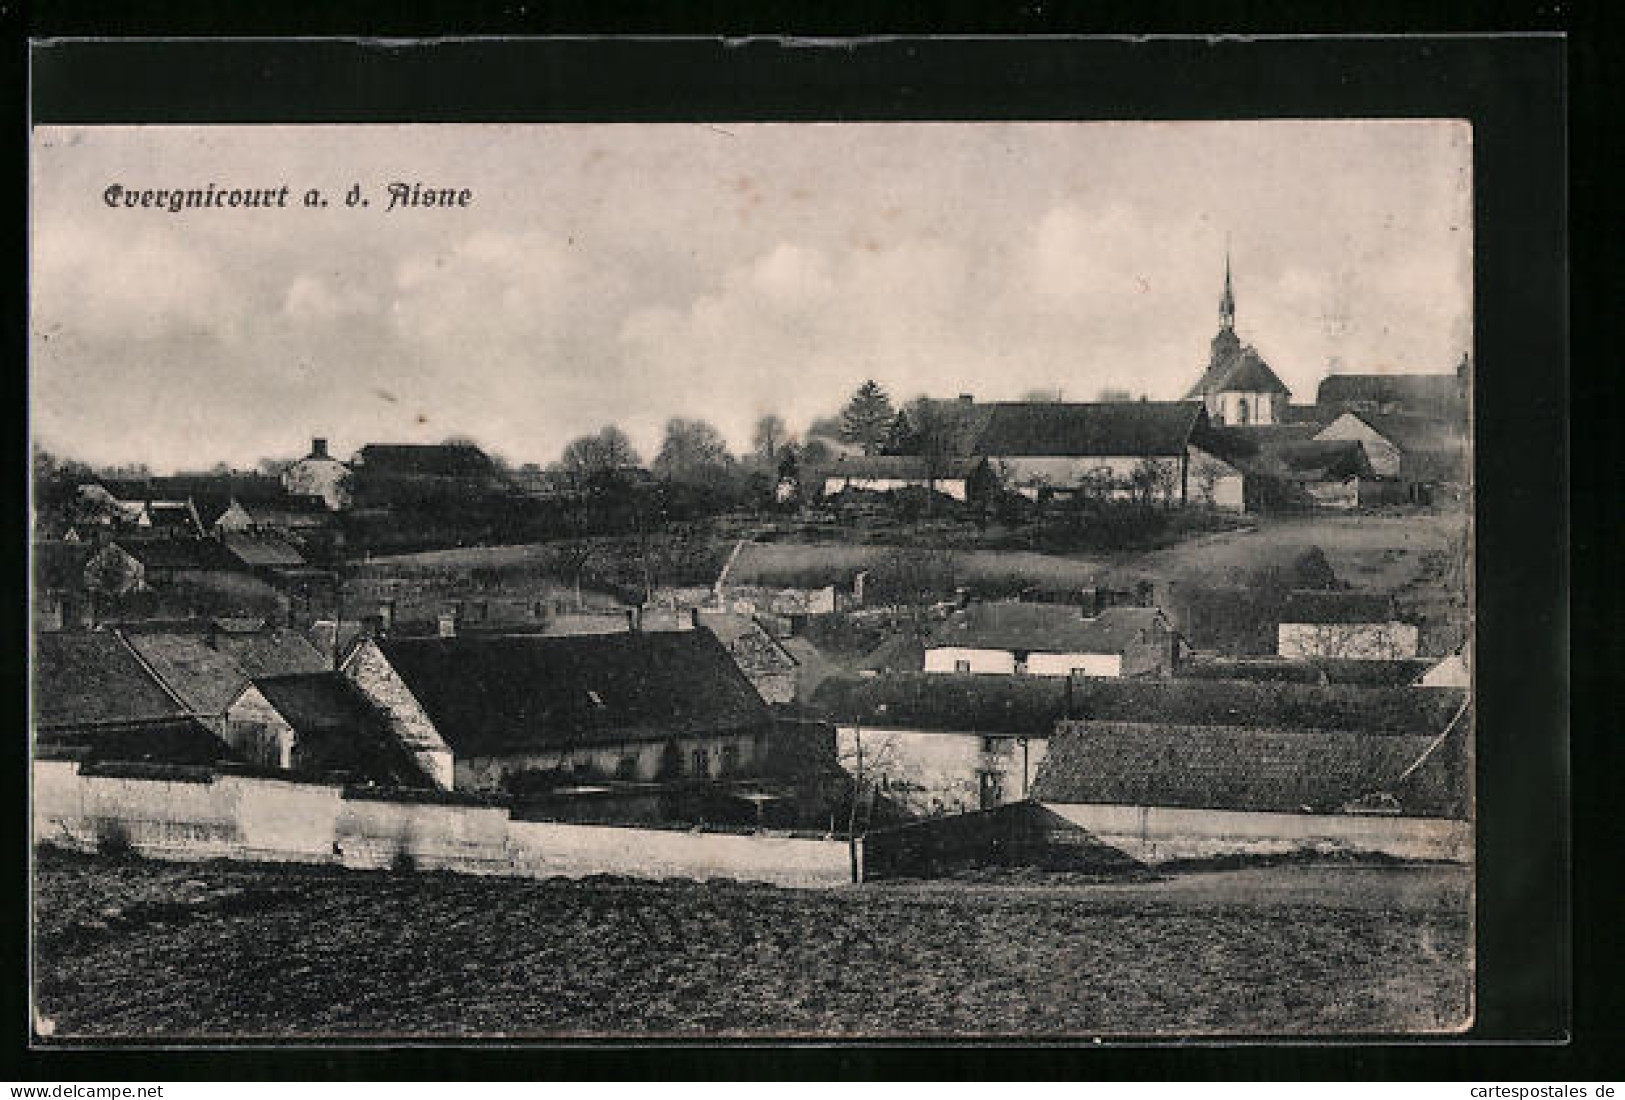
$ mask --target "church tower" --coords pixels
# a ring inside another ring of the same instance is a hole
[[[1213,423],[1242,426],[1275,424],[1290,398],[1290,392],[1253,348],[1243,345],[1235,329],[1236,308],[1230,257],[1226,249],[1224,282],[1219,305],[1219,330],[1211,342],[1209,363],[1199,382],[1187,395],[1187,400],[1202,399]]]

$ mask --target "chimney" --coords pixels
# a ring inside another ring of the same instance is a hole
[[[864,606],[865,589],[868,571],[864,570],[856,573],[853,580],[853,597],[854,605],[860,608]]]
[[[974,403],[974,395],[967,393],[962,393],[958,395],[958,403],[966,405],[970,405]]]
[[[457,636],[457,616],[455,611],[441,611],[438,617],[438,636],[442,638],[451,638]]]
[[[324,459],[328,457],[327,442],[326,438],[316,437],[312,439],[311,448],[311,457]]]
[[[628,628],[628,632],[633,634],[640,633],[642,629],[642,607],[640,605],[627,608],[626,613]]]

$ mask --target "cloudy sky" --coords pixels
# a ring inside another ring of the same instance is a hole
[[[651,458],[667,417],[704,417],[741,448],[756,416],[776,411],[798,431],[872,376],[899,399],[924,393],[1013,400],[1039,388],[1086,401],[1108,387],[1176,399],[1198,378],[1214,331],[1227,237],[1233,257],[1239,327],[1304,403],[1333,362],[1350,371],[1446,372],[1471,345],[1471,134],[1465,123],[1238,123],[41,128],[34,133],[32,207],[32,401],[36,436],[45,447],[95,463],[144,462],[159,471],[300,455],[318,434],[344,455],[368,441],[434,441],[467,434],[514,463],[554,461],[569,438],[618,422]],[[290,187],[288,210],[109,209],[103,194],[113,182],[129,188]],[[392,180],[472,189],[469,208],[384,211]],[[299,194],[314,186],[330,198],[326,209],[302,209]],[[372,201],[349,209],[341,196],[359,182]]]

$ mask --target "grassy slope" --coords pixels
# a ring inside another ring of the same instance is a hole
[[[923,884],[808,893],[742,885],[528,882],[224,866],[177,866],[47,854],[37,867],[36,999],[60,1037],[335,1034],[495,1035],[624,1034],[1089,1034],[1170,1031],[1337,1032],[1451,1028],[1467,1013],[1467,878],[1460,869],[1289,869],[1175,878],[1163,883],[1030,887]]]

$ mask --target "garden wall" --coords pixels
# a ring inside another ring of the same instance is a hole
[[[1278,855],[1304,851],[1375,853],[1401,858],[1464,862],[1470,860],[1474,842],[1471,822],[1451,819],[1348,814],[1326,815],[1115,805],[1044,803],[1044,807],[1055,816],[1146,864],[1233,855]]]
[[[508,808],[440,799],[409,801],[347,794],[340,786],[211,773],[206,769],[101,768],[84,775],[74,761],[35,761],[32,793],[34,841],[83,850],[117,846],[154,858],[181,860],[233,859],[335,864],[355,868],[388,868],[406,860],[419,869],[539,877],[611,874],[648,878],[730,878],[804,887],[844,886],[854,880],[853,855],[847,842],[818,838],[731,834],[510,820]]]

